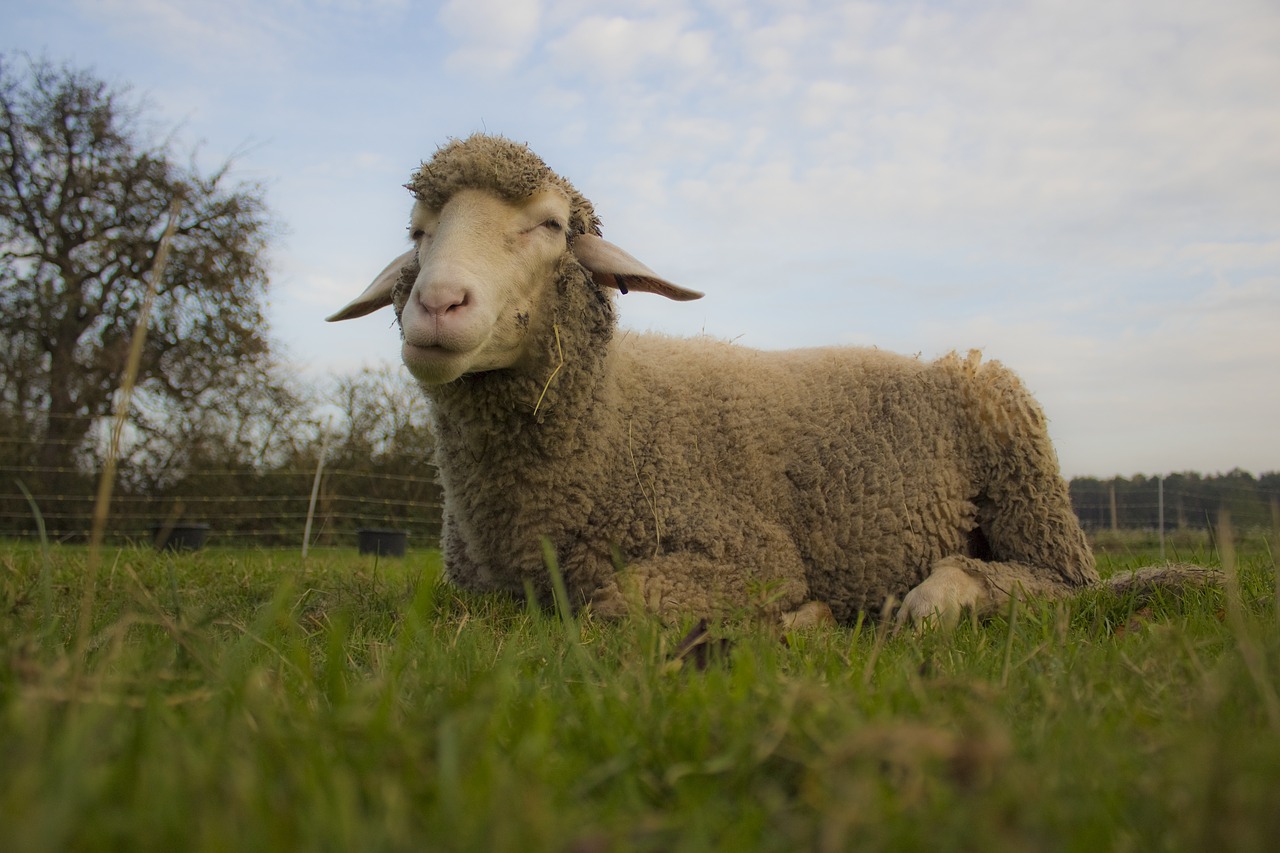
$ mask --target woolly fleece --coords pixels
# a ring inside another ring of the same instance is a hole
[[[983,583],[979,612],[994,610],[1015,591],[1052,596],[1098,581],[1094,561],[1070,504],[1040,408],[1012,372],[974,352],[928,362],[871,349],[833,348],[764,352],[713,340],[628,333],[615,338],[614,290],[601,286],[567,251],[548,304],[533,321],[542,355],[526,368],[473,374],[425,390],[432,402],[436,462],[444,494],[444,549],[447,578],[462,587],[552,598],[543,542],[557,561],[573,603],[612,617],[639,607],[667,616],[728,614],[750,608],[780,614],[814,598],[827,603],[842,622],[879,613],[889,597],[899,600],[940,565],[957,566]],[[448,144],[418,170],[408,186],[419,199],[438,207],[461,187],[476,187],[516,201],[550,184],[567,193],[573,209],[572,235],[600,230],[591,204],[522,144],[479,135]],[[394,299],[398,315],[417,270],[406,269]]]

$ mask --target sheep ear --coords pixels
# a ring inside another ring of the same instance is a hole
[[[638,260],[612,243],[592,234],[582,234],[575,237],[572,244],[573,251],[580,263],[589,271],[598,284],[617,288],[624,293],[633,290],[658,294],[677,301],[688,301],[702,298],[703,293],[687,289],[663,279]]]
[[[393,290],[399,279],[403,268],[416,258],[416,249],[411,249],[398,257],[385,267],[362,294],[342,309],[326,318],[326,322],[335,322],[363,316],[391,304]]]

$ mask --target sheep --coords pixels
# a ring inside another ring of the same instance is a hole
[[[430,399],[436,464],[444,497],[442,545],[446,577],[459,587],[553,600],[552,562],[572,605],[608,619],[646,610],[668,620],[750,611],[785,618],[812,602],[841,622],[886,616],[897,601],[899,619],[952,623],[963,610],[990,614],[1016,594],[1057,597],[1100,582],[1094,559],[1071,506],[1042,411],[1013,372],[973,351],[928,361],[867,348],[832,347],[768,352],[702,337],[686,339],[616,330],[616,298],[638,290],[681,302],[703,296],[663,278],[601,236],[601,222],[590,202],[526,146],[498,136],[478,134],[445,144],[412,175],[411,248],[391,262],[362,294],[327,320],[350,320],[391,304],[400,327],[403,360]],[[1148,586],[1163,576],[1116,581]]]

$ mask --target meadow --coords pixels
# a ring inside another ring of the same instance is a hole
[[[1183,545],[1176,557],[1229,570],[1226,588],[1142,601],[1090,590],[1067,602],[1017,602],[1001,616],[923,635],[870,623],[781,634],[750,615],[711,627],[707,643],[681,649],[689,625],[604,624],[508,600],[463,594],[442,583],[436,552],[382,560],[345,551],[297,553],[208,549],[187,555],[108,547],[89,591],[84,547],[0,544],[0,850],[503,850],[588,852],[622,850],[1272,850],[1280,833],[1280,656],[1275,559],[1265,538],[1234,549]],[[1098,546],[1103,574],[1155,561],[1148,543],[1110,541]]]

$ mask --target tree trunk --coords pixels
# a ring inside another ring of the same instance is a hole
[[[73,517],[93,497],[85,491],[86,483],[83,474],[76,468],[77,452],[82,446],[93,423],[93,417],[75,394],[80,383],[75,381],[74,374],[77,368],[68,350],[63,346],[60,352],[51,353],[48,398],[43,434],[39,436],[35,454],[32,489],[37,498],[47,526],[52,531],[73,530],[76,526]]]

